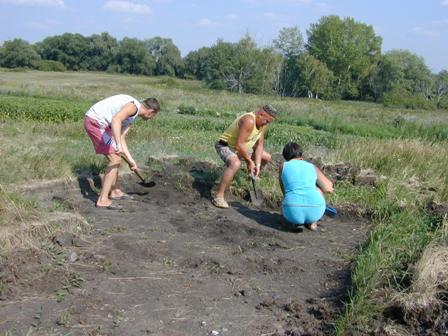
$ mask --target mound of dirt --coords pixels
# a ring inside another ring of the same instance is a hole
[[[210,178],[201,173],[208,174],[209,168],[206,163],[183,163],[181,170],[171,163],[168,167],[163,167],[152,177],[156,184],[153,188],[144,188],[131,174],[123,179],[123,189],[134,196],[134,200],[119,201],[124,207],[123,212],[94,208],[95,195],[92,184],[80,179],[79,184],[54,184],[33,193],[42,204],[51,207],[54,200],[66,202],[91,224],[91,230],[80,237],[61,235],[50,243],[46,253],[25,252],[13,254],[3,263],[0,278],[5,289],[0,306],[0,333],[25,334],[32,329],[34,335],[62,334],[85,335],[327,335],[332,333],[334,321],[342,309],[341,304],[350,286],[350,263],[348,258],[365,238],[365,224],[361,219],[336,218],[323,220],[317,232],[297,230],[285,225],[279,212],[272,209],[253,209],[249,203],[237,198],[230,201],[231,209],[225,210],[214,208],[209,201]]]

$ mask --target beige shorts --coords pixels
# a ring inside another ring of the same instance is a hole
[[[227,145],[224,144],[218,141],[215,144],[215,149],[218,154],[222,160],[226,163],[227,163],[227,161],[230,157],[235,155],[239,157],[241,160],[241,158],[238,154]],[[253,150],[248,150],[249,157],[250,156],[252,156]]]

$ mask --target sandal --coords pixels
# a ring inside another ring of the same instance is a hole
[[[107,206],[101,206],[96,204],[95,206],[98,208],[102,209],[113,210],[122,210],[123,208],[123,206],[114,204],[111,204]]]
[[[133,196],[125,193],[123,195],[119,196],[110,196],[108,197],[112,200],[133,200],[134,198]]]
[[[223,197],[214,197],[211,202],[212,202],[213,205],[219,208],[221,208],[225,209],[229,208],[229,204],[227,203]]]

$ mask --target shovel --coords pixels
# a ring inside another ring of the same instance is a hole
[[[252,175],[249,177],[251,178],[253,190],[250,191],[250,195],[251,201],[254,206],[258,207],[262,205],[264,200],[263,197],[261,190],[256,188],[256,184],[255,183],[256,177]]]
[[[332,218],[335,218],[337,215],[337,210],[333,207],[329,205],[326,205],[325,214],[326,215]]]
[[[138,176],[141,181],[139,184],[145,187],[154,187],[156,183],[153,181],[146,181],[146,180],[142,175],[139,169],[133,170],[133,172]],[[122,156],[122,157],[131,168],[131,165],[128,159],[123,155]]]

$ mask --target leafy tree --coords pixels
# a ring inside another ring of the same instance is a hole
[[[153,57],[148,52],[144,43],[138,39],[125,37],[120,41],[117,53],[115,59],[115,64],[109,67],[108,71],[113,71],[121,73],[148,75],[153,75],[155,67],[156,66]]]
[[[58,61],[65,65],[66,68],[70,70],[85,70],[89,69],[89,52],[91,47],[89,39],[79,34],[64,33],[64,34],[45,38],[43,41],[36,44],[36,48],[43,59]]]
[[[304,41],[303,36],[300,31],[298,27],[286,27],[281,29],[278,35],[277,40],[276,38],[273,42],[275,49],[286,58],[291,58],[295,57],[299,55],[303,52],[304,45]]]
[[[246,36],[237,43],[229,43],[219,39],[216,44],[209,48],[205,47],[189,53],[185,59],[185,74],[201,80],[204,80],[210,88],[217,89],[227,89],[241,93],[245,92],[256,93],[272,93],[275,79],[275,69],[279,68],[281,61],[280,55],[276,53],[273,48],[259,49],[250,36]]]
[[[253,55],[254,62],[253,67],[253,74],[248,79],[246,83],[245,92],[263,94],[273,94],[277,78],[278,69],[281,69],[282,57],[271,48],[255,49]]]
[[[238,44],[230,44],[230,55],[231,57],[229,66],[223,73],[222,79],[230,89],[241,93],[246,92],[245,87],[251,76],[255,75],[256,60],[254,59],[256,46],[254,41],[248,36],[240,40]]]
[[[448,108],[448,70],[444,70],[435,75],[434,84],[435,97],[438,107]]]
[[[106,71],[113,61],[118,51],[118,43],[116,39],[104,31],[103,33],[99,34],[95,34],[89,37],[90,47],[87,52],[88,56],[88,69],[91,70],[102,71]]]
[[[331,99],[336,97],[336,94],[333,89],[334,74],[327,68],[325,64],[318,60],[308,53],[305,53],[290,60],[288,68],[290,69],[292,75],[292,79],[289,84],[288,91],[292,96],[308,96],[308,98],[320,98]]]
[[[171,39],[166,39],[159,37],[155,37],[150,39],[145,40],[144,43],[149,53],[153,58],[155,62],[156,66],[154,71],[155,75],[161,75],[174,76],[178,75],[182,72],[183,68],[183,62],[180,51],[175,45]]]
[[[422,58],[406,50],[392,50],[383,55],[378,65],[378,68],[373,77],[372,81],[374,90],[376,94],[383,102],[386,106],[403,106],[407,108],[411,108],[432,109],[436,107],[436,102],[432,101],[433,90],[434,86],[434,77],[424,62]]]
[[[185,71],[184,76],[195,78],[199,80],[203,80],[206,78],[207,66],[207,60],[210,56],[210,47],[202,47],[196,51],[192,51],[188,53],[184,60],[185,67]]]
[[[328,69],[332,71],[335,75],[337,88],[343,98],[359,98],[360,94],[359,90],[362,82],[368,77],[380,56],[382,39],[376,36],[371,26],[360,23],[351,18],[347,18],[343,20],[336,16],[328,16],[321,18],[317,24],[312,24],[310,28],[307,32],[308,36],[308,41],[307,48],[310,54],[327,65]]]
[[[256,93],[262,93],[272,92],[272,88],[274,79],[273,73],[273,69],[278,62],[278,58],[271,48],[261,50],[257,48],[255,43],[250,36],[246,36],[237,43],[230,43],[220,40],[213,46],[202,54],[206,56],[204,60],[205,66],[204,68],[205,80],[210,87],[216,89],[227,89],[241,93],[245,92]]]
[[[207,58],[206,56],[204,69],[205,74],[204,79],[209,87],[216,89],[224,89],[228,88],[225,81],[226,73],[232,72],[233,66],[233,61],[232,63],[234,48],[233,43],[225,42],[222,40],[218,40],[216,44],[209,48]]]
[[[283,58],[279,68],[275,70],[276,78],[274,82],[274,90],[279,95],[291,95],[292,93],[286,91],[294,86],[294,76],[290,68],[294,63],[294,59],[300,55],[303,51],[304,45],[304,39],[298,27],[285,27],[280,30],[277,39],[273,39],[273,47],[281,54]]]
[[[22,39],[15,39],[10,41],[5,41],[0,48],[0,66],[9,68],[22,67],[33,67],[33,62],[39,61],[40,57],[39,55],[28,42]]]
[[[431,72],[425,64],[422,58],[406,50],[391,50],[383,55],[379,61],[377,69],[373,75],[372,83],[374,92],[377,97],[382,98],[385,94],[394,90],[404,91],[411,95],[417,95],[426,99],[430,97],[433,85],[433,78]]]

